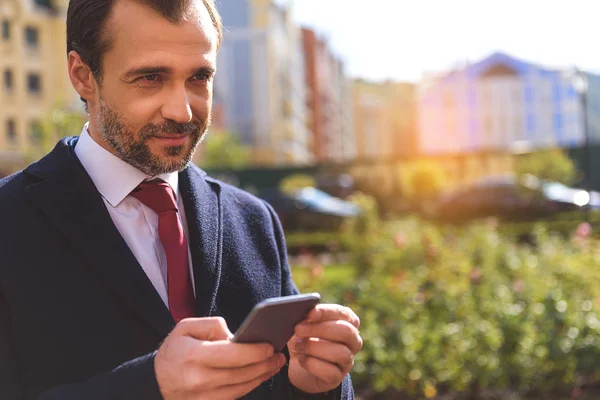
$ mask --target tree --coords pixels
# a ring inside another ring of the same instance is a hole
[[[251,151],[250,147],[243,145],[240,141],[238,136],[226,131],[222,132],[217,132],[209,135],[203,144],[203,148],[201,148],[196,159],[197,164],[204,168],[242,168],[248,166],[251,162]]]
[[[56,108],[43,116],[39,121],[34,122],[30,128],[30,134],[31,144],[27,149],[24,156],[29,163],[42,157],[52,150],[56,143],[61,137],[68,136],[78,135],[88,118],[82,112],[60,108]]]
[[[531,174],[542,180],[555,181],[568,185],[572,184],[576,181],[578,173],[577,169],[574,163],[564,151],[560,149],[554,148],[555,149],[543,150],[538,152],[525,155],[518,159],[516,163],[516,168],[518,176],[522,176],[526,174]]]
[[[306,187],[315,187],[316,183],[315,179],[311,176],[306,174],[293,174],[288,176],[281,181],[279,185],[279,188],[283,193],[292,194]]]
[[[434,200],[440,193],[444,186],[445,176],[443,169],[439,165],[432,161],[422,160],[413,163],[407,166],[401,179],[401,186],[404,194],[410,199],[417,202],[421,201]]]

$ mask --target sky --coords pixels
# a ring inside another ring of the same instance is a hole
[[[417,82],[424,73],[441,72],[469,61],[477,61],[496,51],[501,51],[522,59],[551,67],[577,67],[600,73],[600,0],[356,0],[293,0],[293,15],[297,22],[315,29],[323,37],[328,38],[334,51],[345,63],[349,76],[378,81],[389,79]]]

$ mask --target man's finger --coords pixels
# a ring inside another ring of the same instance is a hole
[[[274,355],[274,349],[272,345],[268,344],[251,344],[233,343],[229,341],[218,341],[206,342],[199,342],[192,351],[191,357],[206,367],[227,369],[243,367],[261,363],[266,361]]]
[[[358,353],[362,347],[363,341],[357,328],[348,322],[341,320],[329,321],[318,323],[303,323],[296,326],[295,333],[298,337],[309,338],[317,338],[346,345],[354,354]]]
[[[267,360],[261,363],[238,368],[224,369],[215,369],[215,380],[224,383],[219,386],[225,386],[241,384],[250,382],[264,375],[272,374],[272,372],[277,373],[286,363],[286,358],[282,353],[277,353]]]
[[[210,317],[206,318],[191,318],[180,321],[174,329],[174,333],[177,333],[181,336],[188,336],[198,340],[209,341],[227,340],[233,337],[224,319],[220,317]]]
[[[290,343],[289,349],[292,354],[317,358],[323,361],[336,365],[340,370],[343,375],[347,374],[352,368],[354,364],[354,354],[348,347],[342,344],[317,339],[295,338]]]
[[[346,374],[343,374],[338,367],[332,364],[314,357],[299,356],[298,359],[300,365],[316,378],[330,385],[338,385],[343,379]]]
[[[218,389],[211,393],[210,399],[219,400],[225,400],[236,399],[240,398],[244,396],[278,373],[278,371],[271,371],[251,381],[222,387]]]
[[[360,326],[360,319],[350,308],[334,304],[322,304],[316,306],[309,314],[307,317],[308,322],[312,323],[316,323],[325,321],[342,320],[346,321],[353,325],[358,329]]]

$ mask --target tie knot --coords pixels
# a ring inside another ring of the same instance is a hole
[[[135,198],[158,214],[168,211],[176,211],[178,210],[174,192],[171,186],[162,180],[154,180],[150,181],[144,181],[131,193]]]

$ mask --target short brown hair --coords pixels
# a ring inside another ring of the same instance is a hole
[[[70,0],[67,15],[67,54],[72,50],[76,51],[91,70],[97,82],[100,83],[102,75],[102,58],[104,54],[110,47],[110,40],[106,34],[105,29],[106,22],[109,18],[112,9],[116,0]],[[182,20],[190,6],[191,0],[138,0],[160,13],[167,21],[176,22]],[[201,0],[209,13],[217,33],[219,48],[222,41],[222,21],[215,4],[215,0]]]

